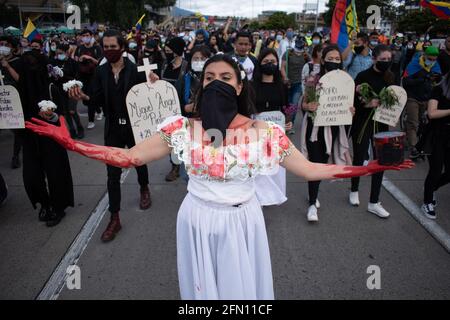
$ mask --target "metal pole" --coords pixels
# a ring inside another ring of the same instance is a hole
[[[319,8],[319,0],[317,0],[316,14],[315,23],[315,31],[317,31],[318,22]]]
[[[20,23],[20,27],[22,31],[23,29],[23,23],[22,16],[21,5],[21,1],[19,0],[19,11]]]

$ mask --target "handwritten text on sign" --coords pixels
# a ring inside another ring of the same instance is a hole
[[[150,137],[156,133],[157,126],[164,121],[168,117],[181,114],[179,101],[176,88],[166,81],[158,81],[153,84],[143,83],[135,86],[129,91],[126,99],[128,112],[136,144]]]
[[[387,107],[382,105],[376,109],[374,116],[374,120],[388,125],[394,127],[396,126],[400,118],[402,112],[407,102],[407,94],[405,90],[401,87],[397,86],[390,86],[387,90],[392,90],[398,98],[399,103],[393,106]]]
[[[319,104],[316,114],[314,125],[317,126],[331,126],[348,125],[352,124],[352,115],[350,109],[353,105],[355,84],[350,75],[344,71],[338,70],[326,73],[319,81],[321,85]]]
[[[285,126],[285,116],[282,112],[278,111],[272,111],[270,112],[264,112],[257,114],[253,117],[255,120],[259,120],[269,122],[273,122],[277,124],[283,128],[284,130]]]
[[[7,85],[5,86],[0,86],[0,129],[21,129],[25,128],[23,111],[19,94],[13,86]]]

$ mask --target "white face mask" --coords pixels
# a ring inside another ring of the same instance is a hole
[[[205,64],[207,62],[205,61],[196,61],[192,62],[192,70],[195,72],[202,72]]]
[[[7,56],[11,53],[11,48],[4,46],[0,46],[0,55]]]

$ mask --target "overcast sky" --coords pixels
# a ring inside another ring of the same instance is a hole
[[[177,6],[181,7],[181,8],[196,12],[200,12],[205,15],[230,16],[238,16],[255,17],[263,11],[274,10],[285,11],[289,13],[294,12],[301,12],[305,3],[312,4],[317,4],[317,0],[177,0]],[[325,11],[325,4],[329,0],[319,0],[319,11]]]

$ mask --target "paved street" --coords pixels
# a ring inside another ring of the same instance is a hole
[[[307,185],[304,180],[288,175],[288,201],[283,206],[264,209],[272,259],[275,293],[276,299],[450,299],[450,254],[430,233],[426,231],[394,197],[383,188],[381,196],[382,205],[392,213],[390,219],[382,220],[366,212],[370,179],[362,179],[360,194],[362,205],[357,208],[348,206],[349,181],[322,182],[319,198],[322,206],[319,211],[320,223],[312,225],[306,221],[307,199]],[[62,289],[58,299],[179,299],[176,263],[176,212],[186,192],[186,184],[180,180],[174,183],[166,183],[163,178],[170,168],[169,160],[162,160],[149,166],[153,204],[152,208],[143,212],[138,209],[139,191],[135,170],[130,171],[122,187],[122,229],[115,241],[104,245],[99,239],[110,217],[106,212],[91,239],[84,239],[87,245],[77,263],[81,271],[81,290]],[[106,192],[106,170],[104,165],[72,153],[70,154],[75,196],[75,208],[68,209],[66,218],[57,227],[50,229],[38,221],[37,213],[30,204],[23,187],[21,169],[11,171],[12,133],[3,130],[0,134],[0,171],[9,185],[10,197],[0,211],[0,299],[35,299],[46,285],[50,287],[59,285],[48,281]],[[388,179],[417,205],[421,204],[423,183],[427,170],[428,163],[421,161],[414,170],[388,173]],[[450,185],[438,191],[437,224],[450,235]],[[381,290],[369,290],[365,284],[369,275],[366,271],[370,265],[380,266],[381,274]],[[97,127],[86,133],[88,142],[102,143],[103,132],[102,121]],[[299,142],[298,129],[292,141]]]

